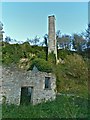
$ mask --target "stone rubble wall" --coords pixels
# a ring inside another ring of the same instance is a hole
[[[40,103],[44,101],[50,100],[54,100],[56,97],[55,88],[56,90],[56,79],[54,75],[50,73],[42,72],[39,71],[35,73],[36,72],[30,71],[21,71],[13,68],[9,68],[3,67],[2,70],[2,76],[0,80],[0,83],[3,83],[1,84],[0,85],[0,102],[1,102],[3,98],[3,102],[10,104],[14,104],[19,105],[20,103],[21,91],[21,87],[33,87],[32,104],[35,104]],[[45,88],[45,77],[50,77],[51,84],[51,88],[50,90],[46,89]]]
[[[51,74],[44,73],[40,73],[36,76],[38,76],[38,81],[35,81],[37,85],[36,86],[34,90],[35,91],[33,97],[33,104],[38,103],[49,100],[54,100],[56,97],[55,89],[56,87],[56,82],[54,81],[56,81],[55,77]],[[51,77],[50,82],[51,80],[51,89],[45,89],[45,80],[44,82],[45,78],[46,77]]]

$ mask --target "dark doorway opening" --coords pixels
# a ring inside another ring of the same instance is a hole
[[[27,104],[27,105],[31,103],[32,103],[32,99],[33,87],[22,87],[21,90],[21,97],[20,104]]]

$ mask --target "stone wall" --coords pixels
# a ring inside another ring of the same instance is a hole
[[[0,86],[1,90],[0,90],[3,100],[3,102],[5,102],[9,104],[15,104],[19,105],[20,104],[21,92],[21,88],[24,87],[33,87],[32,104],[36,104],[42,102],[42,101],[53,100],[56,98],[56,92],[55,94],[56,84],[56,79],[54,75],[50,73],[43,72],[37,71],[39,70],[25,71],[17,70],[17,69],[12,67],[11,69],[11,67],[5,68],[7,67],[2,67],[2,79],[0,80],[2,83],[1,88]],[[51,89],[45,89],[45,77],[50,77]]]

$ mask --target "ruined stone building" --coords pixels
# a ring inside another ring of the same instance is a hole
[[[42,72],[38,71],[38,69],[34,66],[33,70],[31,71],[26,71],[22,70],[24,71],[17,70],[17,69],[12,67],[11,69],[11,67],[5,68],[7,67],[2,67],[2,87],[0,91],[2,96],[3,102],[10,104],[15,104],[19,105],[22,101],[22,95],[24,98],[24,100],[26,100],[28,96],[28,101],[34,105],[35,104],[40,103],[44,101],[50,100],[54,100],[56,97],[55,88],[56,90],[56,80],[55,76],[51,73]],[[24,94],[24,95],[21,94],[25,93]]]
[[[0,99],[1,102],[3,98],[3,102],[10,104],[15,104],[20,105],[18,104],[22,103],[22,96],[24,96],[24,99],[28,99],[29,102],[33,104],[41,103],[42,101],[53,100],[56,98],[56,78],[54,74],[50,73],[42,72],[38,71],[38,69],[34,66],[33,70],[31,71],[22,71],[18,70],[15,68],[8,67],[2,66],[0,70],[2,70],[2,77],[0,81]],[[52,52],[52,50],[55,54],[57,59],[56,39],[55,32],[55,17],[53,16],[49,16],[48,19],[49,20],[48,27],[48,34],[49,38],[48,47],[48,54]]]

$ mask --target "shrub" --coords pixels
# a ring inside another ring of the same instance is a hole
[[[17,63],[22,56],[22,51],[19,44],[9,44],[3,43],[6,45],[2,46],[2,62],[5,64]]]
[[[46,54],[44,50],[39,51],[39,49],[37,53],[36,52],[37,57],[45,60],[46,58]]]
[[[58,52],[58,58],[64,59],[68,56],[66,55],[70,55],[72,53],[70,51],[65,49],[66,50],[62,49],[59,49]]]
[[[65,60],[65,64],[64,67],[66,75],[71,76],[74,78],[76,78],[76,82],[79,83],[84,83],[84,81],[87,81],[88,69],[87,65],[83,59],[83,57],[77,54],[73,54],[75,55],[68,55]]]
[[[67,57],[63,60],[65,61],[64,64],[60,64],[59,62],[58,66],[57,64],[54,71],[56,75],[57,79],[56,83],[57,87],[57,91],[59,92],[66,93],[76,94],[82,96],[86,96],[87,98],[88,92],[87,80],[88,78],[87,79],[88,69],[87,64],[84,60],[83,57],[77,54],[70,54],[72,55],[67,55]]]
[[[30,68],[31,70],[34,66],[35,65],[38,69],[39,71],[48,72],[52,72],[53,70],[52,71],[52,66],[46,61],[43,59],[39,58],[35,58],[32,62],[32,64]]]

